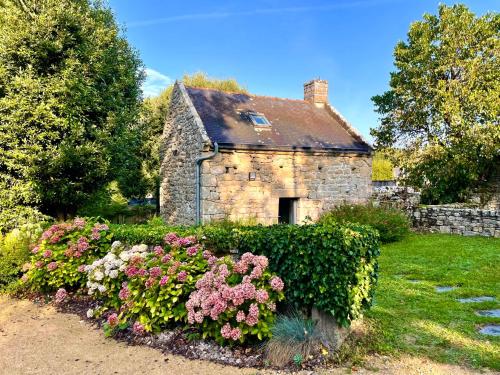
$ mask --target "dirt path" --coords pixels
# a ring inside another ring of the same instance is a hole
[[[23,374],[128,374],[196,375],[270,374],[273,372],[228,367],[204,361],[189,360],[179,356],[165,355],[158,351],[144,346],[129,346],[111,339],[106,339],[101,332],[94,329],[75,315],[59,313],[51,306],[38,306],[28,300],[16,300],[0,295],[0,374],[10,375]],[[318,374],[345,374],[349,373],[364,374],[470,374],[475,372],[456,366],[437,364],[424,359],[404,358],[397,360],[378,358],[371,358],[366,369],[355,370],[343,368],[319,371]]]

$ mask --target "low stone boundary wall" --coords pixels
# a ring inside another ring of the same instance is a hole
[[[477,235],[493,237],[500,237],[500,211],[472,208],[458,208],[442,206],[428,206],[424,207],[415,207],[412,214],[413,226],[417,229],[433,232],[448,233],[458,234],[467,236],[472,235]]]

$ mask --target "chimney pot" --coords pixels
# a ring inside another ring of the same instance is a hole
[[[304,84],[304,100],[314,104],[320,107],[325,105],[328,101],[328,80],[314,79]]]

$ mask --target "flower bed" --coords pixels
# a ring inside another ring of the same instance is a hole
[[[86,316],[103,323],[105,334],[136,339],[166,332],[180,332],[175,342],[212,338],[219,344],[233,346],[254,344],[271,338],[276,317],[277,303],[287,297],[287,303],[305,312],[314,307],[332,313],[339,324],[345,326],[360,315],[361,309],[370,304],[377,275],[378,238],[376,231],[364,226],[331,224],[258,226],[236,226],[183,228],[180,234],[166,232],[170,227],[162,226],[110,227],[92,220],[76,219],[72,222],[54,225],[44,233],[34,248],[29,270],[22,278],[32,291],[57,291],[55,301],[59,303],[67,299],[68,290],[72,296],[86,293],[92,302]],[[244,252],[238,259],[228,256],[215,256],[212,250],[219,251],[236,248]],[[140,241],[143,234],[145,241]]]

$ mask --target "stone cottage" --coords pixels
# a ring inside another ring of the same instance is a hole
[[[262,224],[285,223],[300,223],[309,218],[316,220],[321,213],[343,202],[361,203],[367,201],[371,196],[372,149],[352,126],[328,103],[328,81],[314,80],[304,85],[304,100],[296,100],[225,92],[209,89],[186,87],[180,82],[176,82],[172,94],[169,117],[165,125],[161,146],[160,197],[161,214],[169,223],[190,224],[226,218],[233,219],[255,219]]]

